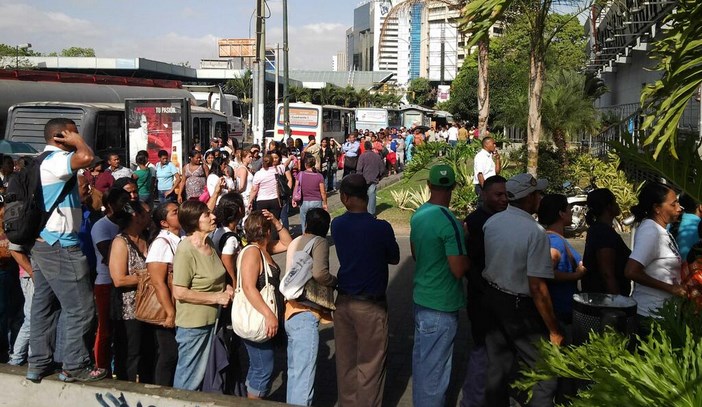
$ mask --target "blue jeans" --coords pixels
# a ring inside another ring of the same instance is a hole
[[[434,406],[441,407],[445,405],[446,393],[449,383],[451,374],[453,346],[458,324],[458,312],[442,312],[414,304],[415,326],[414,342],[412,364],[412,380],[413,402],[414,406],[430,407]]]
[[[162,204],[169,202],[176,202],[175,195],[173,193],[167,196],[164,194],[169,191],[167,190],[158,190],[157,194],[159,203]]]
[[[287,351],[287,358],[288,378],[286,403],[295,405],[312,406],[314,394],[314,386],[319,340],[319,334],[318,329],[319,321],[315,315],[310,312],[302,312],[294,315],[289,319],[285,321],[285,330],[288,338]]]
[[[262,343],[251,342],[247,340],[243,340],[249,357],[249,367],[246,380],[246,385],[248,394],[261,398],[267,396],[271,386],[271,381],[274,364],[274,349],[272,339]]]
[[[32,300],[34,293],[34,283],[30,277],[21,277],[20,282],[24,298],[24,306],[23,310],[24,314],[24,320],[16,338],[9,364],[16,365],[20,365],[27,361],[28,356],[30,335]]]
[[[304,199],[300,207],[300,222],[302,233],[304,233],[306,224],[306,215],[309,210],[313,208],[322,208],[323,206],[322,201],[306,201]]]
[[[31,251],[31,261],[34,273],[35,288],[31,312],[30,341],[29,372],[42,374],[49,368],[53,360],[56,337],[63,338],[58,343],[59,347],[55,352],[61,354],[63,369],[71,371],[91,365],[90,354],[86,340],[92,331],[95,306],[90,279],[90,272],[87,260],[79,245],[63,247],[57,242],[53,245],[38,240]],[[62,320],[58,328],[63,332],[56,332],[60,314]]]
[[[282,207],[281,206],[280,216],[280,220],[283,226],[287,229],[289,229],[289,214],[288,216],[290,204],[288,201],[284,201]]]
[[[456,147],[457,143],[458,143],[457,140],[449,140],[449,145],[450,143],[451,147]]]
[[[176,327],[176,333],[175,338],[178,345],[178,361],[176,367],[173,388],[189,390],[198,390],[204,378],[215,324],[207,326],[194,328],[186,328]]]
[[[371,215],[375,215],[376,213],[376,194],[377,184],[373,183],[368,186],[367,196],[368,194],[368,199],[367,210]]]

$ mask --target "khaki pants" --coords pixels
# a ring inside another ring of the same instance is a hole
[[[349,296],[339,295],[336,302],[336,311],[334,315],[334,331],[336,346],[336,364],[339,406],[362,406],[367,407],[378,406],[382,404],[384,384],[386,373],[386,358],[388,343],[388,329],[387,306],[385,302],[362,301],[353,299]]]

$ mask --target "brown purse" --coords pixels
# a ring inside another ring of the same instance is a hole
[[[140,321],[162,326],[165,324],[167,316],[166,312],[159,302],[156,290],[151,280],[151,276],[148,272],[140,273],[140,278],[137,288],[135,310],[135,318]],[[175,304],[172,294],[173,266],[172,263],[167,265],[167,282],[171,296],[171,303]],[[173,252],[170,242],[164,238],[160,238],[166,241],[172,252]]]

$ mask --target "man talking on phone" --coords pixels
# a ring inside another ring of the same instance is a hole
[[[482,202],[481,194],[484,181],[490,177],[495,175],[499,175],[501,171],[501,162],[499,153],[495,141],[492,137],[485,137],[482,141],[482,150],[475,155],[474,162],[474,177],[473,182],[478,199],[480,205]]]
[[[53,354],[57,333],[57,324],[60,312],[63,319],[61,326],[63,365],[58,379],[66,382],[99,380],[105,377],[107,371],[93,367],[85,339],[91,329],[95,312],[95,306],[91,287],[89,265],[79,245],[78,233],[81,223],[81,205],[75,173],[80,169],[88,167],[94,158],[93,152],[80,135],[74,121],[64,118],[56,118],[47,122],[44,129],[44,135],[47,145],[44,151],[50,153],[40,164],[40,174],[45,208],[50,208],[57,204],[31,250],[31,259],[35,282],[35,287],[31,315],[30,350],[27,379],[36,382],[53,373]]]

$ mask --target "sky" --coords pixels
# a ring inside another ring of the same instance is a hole
[[[217,40],[223,38],[245,38],[254,36],[256,0],[199,0],[195,1],[171,0],[28,0],[22,1],[0,0],[0,42],[13,46],[26,43],[32,43],[32,50],[42,53],[57,52],[73,46],[94,49],[97,57],[116,58],[144,58],[173,63],[189,63],[191,67],[198,68],[200,59],[218,57]],[[290,69],[331,70],[333,56],[344,48],[346,29],[353,25],[353,9],[360,4],[361,0],[288,0]],[[277,43],[282,44],[282,0],[267,0],[271,15],[267,22],[267,45],[272,48]]]

